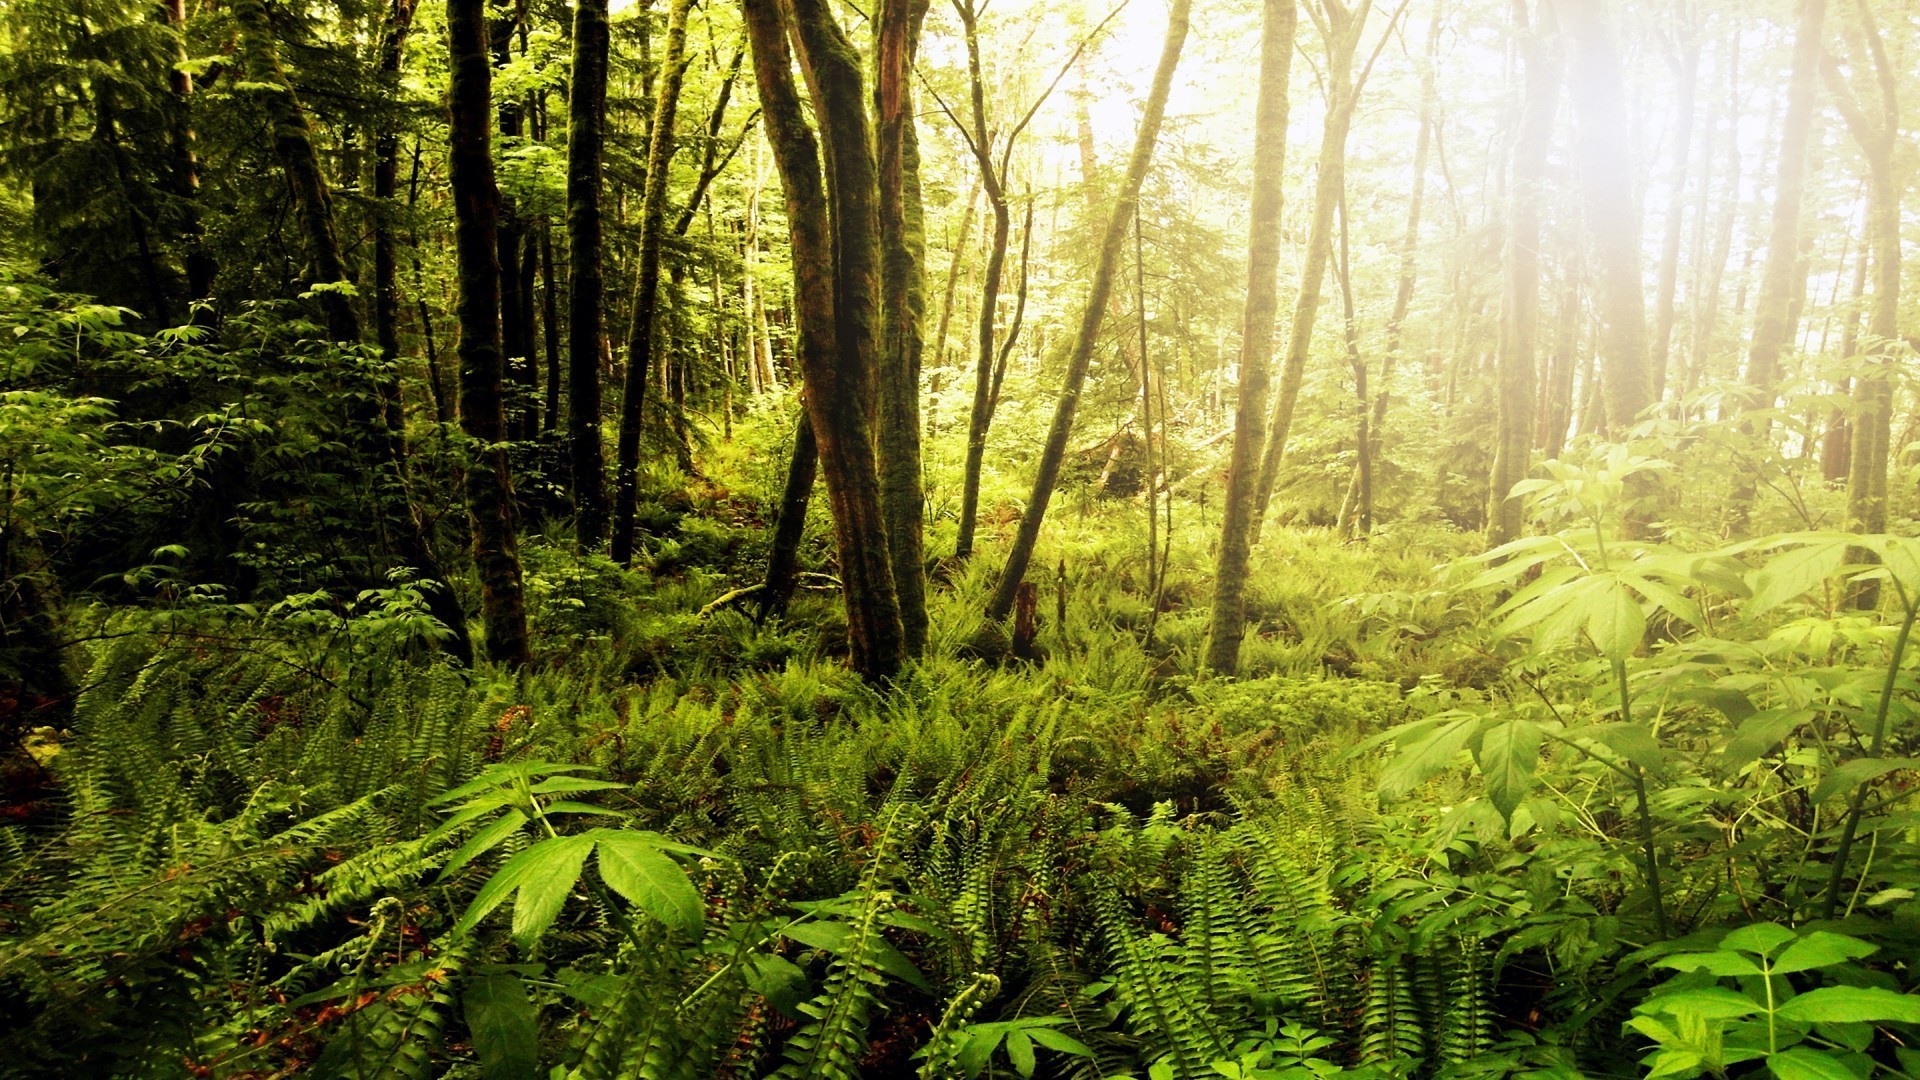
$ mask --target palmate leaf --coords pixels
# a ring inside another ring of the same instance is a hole
[[[606,885],[642,911],[683,934],[696,937],[701,933],[704,921],[704,908],[699,894],[683,869],[640,833],[596,828],[584,836],[597,847],[597,865],[601,879]]]
[[[1466,713],[1423,738],[1406,744],[1400,755],[1382,771],[1378,789],[1382,795],[1392,797],[1403,796],[1451,764],[1454,758],[1490,719],[1480,714]]]
[[[1777,1015],[1782,1019],[1798,1022],[1823,1023],[1868,1022],[1920,1023],[1920,994],[1904,994],[1880,988],[1837,986],[1814,989],[1798,995],[1780,1006]]]
[[[1804,533],[1781,538],[1794,546],[1773,557],[1751,575],[1753,594],[1743,609],[1748,616],[1758,616],[1819,587],[1838,572],[1854,539],[1843,535],[1820,533]]]
[[[1605,583],[1594,590],[1584,622],[1586,631],[1601,654],[1611,661],[1623,661],[1637,650],[1645,634],[1647,622],[1644,611],[1624,578],[1617,575],[1608,575],[1595,580]]]
[[[1920,768],[1920,758],[1858,758],[1842,764],[1823,777],[1811,796],[1813,802],[1818,803],[1837,795],[1850,793],[1860,785],[1893,772]]]
[[[1529,789],[1538,763],[1542,732],[1536,723],[1518,718],[1512,718],[1495,724],[1484,731],[1476,742],[1475,758],[1487,788],[1488,798],[1509,822]]]
[[[465,934],[510,897],[514,897],[513,932],[524,948],[530,948],[557,916],[566,897],[580,876],[587,855],[595,843],[589,835],[554,837],[534,845],[514,856],[483,886],[453,930],[454,935]]]
[[[539,1036],[537,1013],[520,978],[512,974],[497,974],[470,979],[462,995],[462,1004],[474,1051],[485,1080],[532,1080],[537,1075]]]
[[[1768,1055],[1766,1063],[1769,1070],[1777,1080],[1861,1080],[1861,1075],[1835,1055],[1805,1046],[1797,1046],[1784,1051]]]
[[[1776,974],[1787,974],[1830,966],[1866,957],[1880,950],[1878,946],[1846,935],[1824,931],[1812,931],[1788,946],[1772,964],[1771,971]]]

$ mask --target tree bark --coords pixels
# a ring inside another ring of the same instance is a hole
[[[1278,300],[1277,285],[1290,77],[1297,12],[1294,0],[1265,0],[1255,115],[1246,300],[1243,309],[1234,433],[1229,462],[1206,667],[1222,674],[1235,674],[1245,630],[1244,595],[1250,557],[1250,542],[1259,456],[1265,435],[1266,404]]]
[[[1652,351],[1652,395],[1656,402],[1663,397],[1666,389],[1673,333],[1676,317],[1676,295],[1686,193],[1694,126],[1698,76],[1701,49],[1698,41],[1688,40],[1678,44],[1678,54],[1669,61],[1676,78],[1675,144],[1668,193],[1667,215],[1656,294],[1656,312]],[[1691,28],[1682,26],[1676,33],[1691,34]]]
[[[604,240],[601,206],[607,80],[610,34],[607,0],[576,0],[573,33],[573,80],[569,95],[569,132],[567,183],[569,251],[568,372],[568,432],[570,485],[577,516],[576,529],[581,550],[596,548],[603,538],[609,513],[601,428],[601,357],[605,347],[603,254]]]
[[[665,218],[669,165],[675,149],[675,122],[682,81],[687,61],[685,50],[686,24],[692,0],[672,0],[669,9],[666,41],[656,93],[641,209],[641,231],[636,284],[628,334],[628,355],[618,434],[611,557],[623,565],[631,563],[638,495],[638,477],[646,379],[653,364],[658,318],[660,255]]]
[[[986,614],[993,622],[1003,621],[1012,608],[1019,585],[1030,562],[1072,430],[1078,402],[1111,293],[1113,278],[1158,138],[1173,77],[1187,33],[1191,0],[1173,0],[1162,48],[1124,180],[1108,220],[1088,297],[1068,352],[1066,380],[1037,469],[1035,484]]]
[[[818,451],[809,417],[803,412],[798,419],[781,501],[770,546],[758,617],[761,622],[784,615],[795,587],[799,548],[804,536],[806,519],[818,469]]]
[[[1640,219],[1633,201],[1632,152],[1620,55],[1603,6],[1583,0],[1556,0],[1554,6],[1571,45],[1570,91],[1578,119],[1575,152],[1587,230],[1594,257],[1595,298],[1599,322],[1600,379],[1607,414],[1616,438],[1622,437],[1652,400],[1644,290],[1640,264]]]
[[[455,211],[455,236],[459,292],[460,420],[474,454],[466,466],[465,489],[472,526],[474,559],[481,583],[487,657],[497,663],[522,668],[531,660],[514,514],[514,494],[502,441],[505,435],[497,226],[499,203],[491,153],[491,79],[484,0],[449,0],[447,17],[450,52],[449,172]]]
[[[925,242],[918,145],[912,89],[913,66],[927,0],[880,0],[875,27],[874,109],[878,150],[879,237],[881,252],[881,336],[878,377],[880,405],[877,452],[882,506],[887,525],[890,558],[907,654],[918,655],[925,650],[928,632],[923,545],[924,498],[921,473],[920,381],[923,344]]]
[[[994,356],[994,327],[1010,232],[1010,213],[1004,188],[1005,177],[994,159],[985,99],[984,81],[974,6],[969,0],[956,0],[955,9],[961,21],[967,48],[972,131],[969,142],[978,163],[979,177],[993,221],[990,246],[984,263],[976,337],[976,368],[974,389],[963,468],[961,509],[955,559],[970,558],[976,539],[979,495],[985,446],[992,419],[990,396]]]
[[[374,306],[376,337],[387,372],[381,387],[388,438],[400,441],[405,423],[399,367],[400,351],[398,329],[400,303],[393,219],[396,209],[399,133],[391,118],[384,118],[375,137],[373,241],[374,257]],[[381,42],[377,72],[382,95],[397,96],[402,59],[414,12],[413,0],[392,0],[388,10],[386,29]],[[396,447],[397,456],[405,452]]]
[[[786,194],[794,277],[794,314],[807,410],[832,508],[853,663],[869,680],[889,679],[903,661],[904,635],[893,582],[871,427],[877,256],[877,185],[857,56],[821,0],[792,0],[786,7],[802,50],[817,117],[821,117],[833,181],[823,185],[820,148],[806,122],[792,73],[792,56],[777,0],[742,0],[766,125]],[[829,215],[829,190],[841,212]]]
[[[1524,69],[1523,100],[1513,147],[1510,180],[1507,191],[1502,318],[1495,373],[1498,408],[1494,456],[1488,494],[1488,543],[1496,546],[1518,537],[1524,529],[1524,504],[1510,497],[1512,487],[1526,477],[1533,439],[1537,340],[1539,317],[1541,215],[1547,162],[1559,90],[1559,70],[1544,39],[1547,27],[1530,25],[1526,0],[1512,0],[1514,28]]]

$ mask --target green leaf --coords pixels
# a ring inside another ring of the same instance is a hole
[[[469,981],[462,996],[462,1003],[474,1051],[486,1080],[533,1080],[537,1073],[539,1041],[537,1013],[527,994],[524,983],[517,975],[503,974],[475,978]]]
[[[1020,1076],[1024,1078],[1032,1078],[1036,1064],[1033,1043],[1022,1030],[1012,1030],[1006,1037],[1005,1046],[1009,1059]]]
[[[1393,797],[1405,794],[1448,766],[1487,718],[1477,714],[1467,714],[1407,748],[1382,772],[1379,787],[1380,794]]]
[[[1724,937],[1719,945],[1721,949],[1767,956],[1777,951],[1784,945],[1796,940],[1797,935],[1791,930],[1772,923],[1755,923],[1735,929]]]
[[[543,794],[623,789],[629,785],[616,782],[589,779],[581,777],[565,776],[553,776],[529,788],[532,794]]]
[[[854,927],[847,923],[814,921],[795,924],[782,931],[785,936],[806,945],[843,957],[851,956],[856,946]],[[932,992],[932,988],[922,973],[902,954],[890,944],[876,935],[866,942],[870,963],[876,968],[922,990]]]
[[[1716,976],[1759,976],[1763,974],[1760,967],[1747,957],[1735,952],[1718,951],[1675,954],[1655,960],[1653,966],[1683,970],[1704,970]],[[1658,1001],[1663,999],[1655,998],[1651,1001]]]
[[[1798,995],[1780,1006],[1777,1015],[1783,1019],[1799,1022],[1887,1022],[1920,1023],[1920,995],[1899,993],[1879,988],[1847,987],[1824,987]]]
[[[1769,560],[1752,578],[1754,593],[1745,606],[1745,614],[1750,617],[1758,616],[1819,587],[1837,572],[1844,561],[1849,540],[1822,536],[1822,538],[1793,547]]]
[[[704,908],[699,894],[682,868],[641,835],[613,830],[597,829],[587,834],[598,845],[597,865],[601,878],[608,887],[660,922],[689,936],[698,937],[704,923]]]
[[[1072,1037],[1051,1027],[1034,1026],[1024,1029],[1027,1035],[1038,1045],[1057,1052],[1089,1058],[1094,1057],[1094,1053],[1087,1045]]]
[[[531,949],[561,911],[566,899],[578,881],[586,858],[593,845],[591,838],[584,836],[553,837],[528,849],[523,855],[540,855],[536,868],[519,887],[515,901],[512,922],[512,933],[523,949]]]
[[[1878,951],[1878,946],[1849,936],[1825,931],[1815,931],[1805,935],[1787,947],[1772,964],[1771,971],[1777,974],[1786,974],[1824,967],[1871,955]]]
[[[1679,1017],[1706,1020],[1733,1019],[1752,1015],[1765,1010],[1761,1004],[1735,991],[1722,987],[1706,987],[1655,995],[1637,1007],[1640,1011],[1662,1013]]]
[[[474,835],[451,856],[437,877],[435,882],[443,882],[480,855],[493,848],[518,831],[527,821],[526,815],[517,809],[513,809]]]
[[[1666,763],[1664,754],[1648,727],[1638,723],[1629,724],[1615,722],[1587,726],[1571,730],[1568,735],[1589,739],[1604,746],[1614,755],[1651,773],[1658,773],[1664,770]]]
[[[1800,1046],[1769,1055],[1766,1060],[1769,1071],[1779,1080],[1862,1080],[1860,1076],[1837,1057],[1805,1046]]]
[[[996,1025],[983,1031],[978,1027],[971,1030],[954,1060],[964,1075],[969,1078],[977,1077],[984,1068],[1002,1039],[1005,1030]]]
[[[1770,752],[1784,739],[1812,717],[1809,710],[1790,708],[1776,708],[1754,713],[1741,722],[1735,734],[1722,753],[1719,764],[1730,772],[1737,771]]]
[[[1586,630],[1601,654],[1610,660],[1624,660],[1640,647],[1646,628],[1646,618],[1640,603],[1620,578],[1605,579],[1608,585],[1587,602],[1592,605],[1585,619]]]
[[[1509,822],[1529,788],[1539,759],[1539,749],[1542,737],[1539,727],[1531,721],[1515,718],[1495,724],[1482,734],[1475,756],[1486,785],[1489,799]]]
[[[1920,768],[1920,759],[1908,758],[1859,758],[1844,763],[1827,774],[1816,787],[1811,797],[1813,802],[1818,803],[1836,795],[1849,794],[1860,785],[1892,772]]]

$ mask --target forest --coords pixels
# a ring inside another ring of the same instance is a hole
[[[1920,1077],[1920,302],[1902,258],[1920,239],[1920,6],[1909,0],[437,0],[433,0],[0,0],[0,1076],[537,1080],[1314,1080]]]

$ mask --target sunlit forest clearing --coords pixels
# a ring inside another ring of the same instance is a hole
[[[1920,538],[1920,305],[1902,291],[1920,103],[1920,7],[1896,0],[4,0],[0,18],[0,1075],[30,1077],[829,1078],[1920,1078]]]

